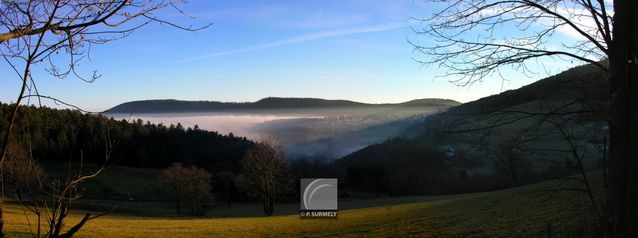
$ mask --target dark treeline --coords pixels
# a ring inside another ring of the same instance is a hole
[[[184,128],[181,124],[168,126],[160,124],[153,124],[140,120],[130,123],[125,120],[120,121],[100,115],[86,114],[76,110],[61,110],[44,107],[22,106],[18,115],[14,137],[19,139],[22,145],[32,150],[33,158],[37,160],[60,161],[79,161],[83,159],[86,163],[104,164],[106,157],[106,153],[111,152],[108,163],[115,163],[119,165],[152,168],[165,168],[175,162],[181,162],[187,164],[193,164],[212,171],[220,171],[225,170],[238,171],[238,161],[253,143],[242,137],[236,137],[231,134],[225,135],[196,128]],[[13,105],[0,104],[0,132],[4,135],[6,131]]]

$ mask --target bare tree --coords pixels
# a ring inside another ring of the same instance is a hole
[[[72,203],[82,197],[81,190],[81,184],[86,181],[96,177],[107,168],[103,166],[84,174],[84,165],[80,162],[79,169],[73,173],[70,172],[66,177],[53,179],[48,183],[48,187],[41,187],[41,192],[50,196],[51,200],[40,200],[37,195],[29,191],[32,201],[29,203],[25,202],[22,196],[17,199],[23,206],[28,208],[32,213],[36,214],[38,219],[37,228],[37,236],[41,235],[43,228],[47,237],[55,238],[70,237],[74,236],[87,222],[107,214],[111,211],[97,214],[86,213],[77,223],[65,231],[66,219],[70,212]],[[47,227],[40,226],[43,218]]]
[[[191,202],[194,214],[200,215],[204,214],[205,204],[209,201],[212,196],[211,189],[211,174],[203,169],[193,166],[184,166],[180,163],[176,163],[161,172],[159,180],[166,191],[175,200],[176,204],[177,214],[181,215],[181,207],[184,202]]]
[[[67,176],[46,178],[42,170],[27,150],[14,143],[9,144],[9,148],[3,170],[3,178],[10,183],[7,195],[22,206],[27,211],[33,213],[37,219],[36,224],[29,223],[29,227],[34,236],[39,237],[43,235],[47,237],[71,237],[76,233],[89,221],[109,213],[110,211],[97,214],[86,213],[79,222],[75,223],[72,227],[66,229],[66,220],[71,210],[72,203],[82,197],[82,183],[96,177],[107,168],[108,160],[113,147],[113,142],[109,140],[107,135],[106,139],[105,158],[104,164],[86,174],[82,159],[76,168],[70,162]]]
[[[282,146],[274,138],[268,137],[254,144],[252,148],[247,151],[242,162],[243,176],[239,178],[238,184],[248,188],[249,192],[260,199],[262,203],[265,216],[271,216],[274,212],[274,201],[287,192],[292,188],[292,173],[290,168],[285,159],[284,150]]]
[[[525,154],[526,152],[521,139],[519,136],[514,136],[510,135],[510,136],[501,137],[501,139],[495,146],[497,156],[495,159],[495,165],[496,169],[502,172],[507,175],[511,179],[514,186],[518,186],[521,174],[525,172],[526,166]]]
[[[450,80],[461,85],[468,85],[492,75],[499,75],[502,69],[510,67],[523,73],[535,73],[529,63],[538,63],[541,58],[550,58],[587,63],[598,67],[602,73],[601,79],[609,82],[609,115],[603,117],[609,125],[609,185],[606,202],[607,236],[638,237],[638,206],[635,202],[638,198],[638,174],[630,171],[638,171],[638,152],[631,147],[638,143],[638,67],[638,17],[638,2],[631,0],[615,0],[613,2],[602,0],[454,0],[445,2],[442,9],[423,21],[425,27],[416,32],[434,40],[434,44],[420,45],[413,42],[415,49],[427,57],[419,61],[426,65],[435,65],[448,70],[446,76],[455,76]],[[578,39],[572,41],[556,33],[560,31],[567,32]],[[428,3],[440,2],[433,0]]]
[[[217,196],[222,198],[226,203],[227,207],[230,208],[232,199],[234,194],[233,194],[236,190],[236,186],[235,182],[236,174],[230,171],[223,171],[216,174],[215,175],[216,179],[218,180],[220,184],[223,188],[221,196]]]
[[[102,44],[125,37],[141,27],[154,22],[190,31],[194,31],[202,28],[183,27],[160,18],[154,14],[158,10],[166,8],[172,8],[179,12],[183,13],[178,4],[187,2],[183,0],[79,0],[75,1],[63,0],[49,0],[45,1],[31,0],[9,0],[0,2],[0,54],[5,62],[10,67],[21,82],[21,86],[11,113],[8,126],[2,138],[2,151],[0,157],[0,169],[6,157],[8,148],[20,105],[24,99],[34,97],[40,102],[41,99],[49,99],[59,103],[80,109],[72,105],[42,94],[38,90],[36,80],[32,75],[33,64],[48,64],[48,71],[53,77],[63,78],[72,76],[90,83],[101,76],[96,72],[89,76],[83,76],[77,73],[76,68],[82,60],[87,59],[92,45],[97,44]],[[2,237],[4,223],[2,217],[2,199],[0,203],[0,237]]]
[[[19,191],[36,187],[43,181],[45,176],[44,172],[40,166],[32,160],[28,150],[21,145],[15,142],[7,145],[8,147],[7,157],[2,169],[2,181],[5,186],[5,192],[12,194],[18,194]]]
[[[193,213],[200,216],[206,214],[206,205],[210,202],[213,195],[211,191],[211,181],[212,175],[207,171],[203,169],[192,166],[190,167],[191,173],[191,177],[192,179],[188,198],[189,197],[191,201]]]

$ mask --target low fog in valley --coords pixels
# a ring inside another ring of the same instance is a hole
[[[179,122],[185,128],[198,126],[200,129],[217,132],[255,140],[267,136],[273,136],[279,139],[292,159],[304,158],[314,160],[331,160],[339,158],[371,144],[378,143],[393,137],[406,136],[406,129],[426,116],[444,109],[439,107],[429,106],[384,106],[363,108],[355,107],[327,108],[318,109],[312,108],[246,110],[226,112],[190,113],[148,113],[136,114],[108,113],[104,115],[120,120],[134,121],[140,119],[146,122],[178,125]]]

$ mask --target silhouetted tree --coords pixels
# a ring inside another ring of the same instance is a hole
[[[21,145],[17,143],[11,143],[6,146],[8,146],[8,150],[6,159],[2,166],[2,176],[5,189],[9,196],[14,197],[26,192],[38,191],[38,188],[41,188],[44,183],[45,176],[44,172],[40,166],[32,160],[28,150],[27,150]]]
[[[48,1],[26,0],[9,0],[0,2],[0,24],[3,29],[0,33],[0,51],[5,63],[12,69],[11,75],[16,74],[21,83],[15,104],[11,110],[7,128],[4,132],[0,160],[0,168],[6,157],[10,137],[14,128],[20,105],[25,98],[34,97],[39,100],[44,99],[50,99],[68,106],[72,105],[42,94],[37,89],[37,82],[32,73],[35,64],[42,63],[50,63],[47,70],[53,77],[64,78],[70,76],[79,78],[87,82],[92,82],[101,76],[96,71],[88,77],[83,77],[77,73],[76,68],[79,62],[88,58],[88,49],[94,44],[100,44],[126,37],[130,33],[139,28],[152,22],[165,24],[191,31],[196,29],[181,27],[154,15],[157,10],[168,8],[175,8],[178,12],[182,12],[177,6],[182,0],[149,0],[88,0],[72,1],[54,0]],[[3,236],[2,204],[0,204],[0,237]],[[66,135],[60,133],[59,144],[66,145]],[[65,60],[66,64],[59,61]],[[69,232],[70,236],[75,232]]]
[[[523,145],[523,142],[519,136],[510,136],[502,136],[501,139],[494,147],[496,157],[494,160],[496,170],[506,174],[511,179],[514,186],[519,185],[520,175],[526,171],[528,165],[526,159],[525,161],[526,150]]]
[[[235,177],[237,175],[230,171],[224,171],[220,172],[215,174],[215,175],[217,183],[218,184],[223,188],[217,191],[221,191],[221,195],[222,199],[226,202],[228,208],[230,208],[231,202],[233,200],[233,196],[236,195]]]
[[[565,60],[574,60],[594,65],[600,69],[602,78],[609,82],[609,114],[601,112],[602,117],[609,124],[609,188],[607,192],[606,207],[607,220],[604,225],[608,236],[638,237],[638,203],[637,174],[629,171],[638,171],[638,151],[632,148],[638,143],[638,20],[638,2],[633,0],[616,0],[612,2],[603,0],[494,0],[455,0],[446,2],[442,10],[423,20],[425,29],[417,31],[435,42],[427,45],[414,44],[417,50],[427,56],[421,62],[427,65],[436,65],[447,70],[447,76],[458,76],[453,80],[460,85],[467,85],[498,73],[503,67],[510,67],[526,73],[533,72],[527,64],[548,57]],[[558,31],[568,32],[578,40],[570,40],[554,33]],[[561,47],[557,47],[553,42],[559,42]]]
[[[273,138],[266,138],[254,144],[252,148],[247,151],[242,162],[243,176],[238,178],[238,183],[247,188],[249,192],[260,199],[263,206],[264,215],[271,216],[274,212],[274,204],[275,200],[292,189],[293,185],[292,172],[285,159],[283,147]]]
[[[195,166],[184,166],[180,163],[176,163],[162,171],[159,177],[159,181],[164,189],[175,201],[177,214],[180,215],[182,204],[189,200],[192,204],[194,214],[201,215],[205,213],[205,206],[212,196],[211,189],[211,174],[204,170]]]
[[[89,221],[97,218],[109,213],[110,211],[97,214],[87,213],[78,221],[67,229],[66,225],[68,222],[67,218],[72,208],[74,202],[82,197],[81,190],[81,185],[86,181],[94,178],[107,168],[105,165],[101,166],[94,170],[87,173],[84,170],[84,165],[81,160],[76,168],[70,165],[67,176],[47,178],[45,180],[42,171],[30,155],[24,156],[27,153],[21,153],[15,154],[14,151],[20,151],[13,149],[18,147],[12,146],[8,153],[4,164],[8,173],[5,177],[13,182],[7,195],[11,197],[28,211],[36,215],[37,220],[35,224],[28,224],[35,237],[40,237],[43,235],[47,237],[71,237],[75,234]],[[112,147],[107,136],[106,160],[108,161],[109,153]]]

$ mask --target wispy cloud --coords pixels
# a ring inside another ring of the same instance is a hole
[[[177,61],[179,63],[189,62],[204,59],[249,52],[264,49],[287,45],[295,44],[328,38],[363,33],[381,32],[406,27],[404,24],[382,24],[384,25],[379,25],[364,27],[317,32],[308,34],[295,36],[288,38],[276,41],[227,51],[221,51],[184,59]]]
[[[366,25],[372,21],[373,17],[372,15],[367,13],[354,12],[342,13],[344,12],[326,11],[321,9],[305,14],[300,14],[298,19],[279,22],[284,27],[290,27],[298,29],[330,29],[350,27],[358,25]]]
[[[269,4],[260,5],[252,4],[243,5],[239,2],[228,1],[223,3],[228,5],[219,6],[219,8],[211,11],[204,11],[193,13],[192,15],[198,18],[205,19],[210,19],[218,21],[229,20],[237,21],[240,20],[245,20],[249,22],[253,22],[257,20],[262,21],[271,21],[278,17],[285,16],[291,12],[297,10],[292,6],[287,5]]]

